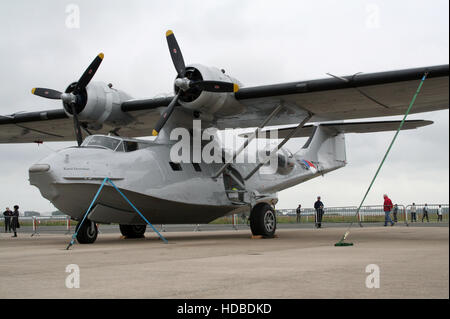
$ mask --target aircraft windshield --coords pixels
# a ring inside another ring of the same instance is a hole
[[[84,142],[83,141],[82,146],[101,147],[107,148],[112,150],[116,150],[119,145],[122,141],[121,139],[113,138],[114,137],[105,136],[93,135],[95,136],[90,136],[86,138]]]
[[[93,135],[86,137],[82,144],[83,147],[99,147],[109,149],[118,152],[131,152],[148,147],[151,145],[143,141],[136,141],[123,139],[119,137],[106,136],[102,135]]]

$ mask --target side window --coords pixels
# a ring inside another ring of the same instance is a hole
[[[171,167],[173,171],[181,171],[182,169],[181,165],[179,163],[169,162],[169,164]]]
[[[129,141],[124,141],[125,151],[128,152],[136,151],[138,149],[138,145],[137,142]]]
[[[194,167],[195,171],[200,172],[202,171],[200,165],[197,163],[192,163],[193,167]]]

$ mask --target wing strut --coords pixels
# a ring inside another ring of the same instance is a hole
[[[223,165],[218,171],[218,172],[213,175],[212,178],[215,179],[221,174],[222,174],[224,170],[228,168],[229,166],[236,158],[249,144],[255,137],[259,135],[261,131],[274,116],[278,114],[278,113],[282,108],[284,106],[281,102],[274,110],[261,124],[255,131],[252,135],[248,136],[246,140],[240,148],[235,152],[234,153],[232,159]]]
[[[310,120],[313,115],[311,112],[308,112],[308,115],[301,121],[297,127],[293,130],[284,138],[282,142],[277,145],[270,153],[267,157],[265,161],[259,163],[244,179],[244,181],[246,181],[252,177],[261,167],[269,161],[273,154],[274,154],[282,147],[302,128],[303,128],[306,123]]]

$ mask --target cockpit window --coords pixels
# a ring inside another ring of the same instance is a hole
[[[138,143],[133,141],[123,141],[125,150],[125,152],[129,152],[136,151],[138,148]]]
[[[149,147],[151,144],[147,143],[143,141],[136,141],[124,139],[120,137],[107,136],[101,135],[90,135],[84,140],[81,146],[86,147],[97,147],[106,148],[118,152],[131,152]]]
[[[125,152],[124,143],[124,141],[121,141],[119,145],[116,147],[115,151],[118,152]]]
[[[122,140],[115,138],[107,136],[94,135],[87,138],[86,138],[82,145],[82,146],[101,147],[107,148],[113,150],[114,152],[119,145],[122,141]]]

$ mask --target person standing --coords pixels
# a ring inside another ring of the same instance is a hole
[[[427,220],[427,222],[429,222],[428,209],[428,207],[426,203],[423,208],[422,224],[424,221],[425,216]]]
[[[393,210],[393,215],[395,224],[396,223],[398,222],[397,216],[398,212],[398,206],[399,205],[395,204]]]
[[[417,222],[417,215],[416,217],[417,209],[415,204],[414,201],[410,209],[411,215],[411,222]]]
[[[316,226],[317,228],[321,228],[321,224],[324,211],[324,205],[322,201],[320,195],[319,197],[318,195],[317,200],[314,205],[315,211],[316,209]]]
[[[438,222],[441,221],[442,221],[443,211],[442,212],[442,207],[443,206],[439,205],[437,210],[437,214]]]
[[[300,223],[301,211],[301,204],[299,204],[296,210],[296,222],[299,223]]]
[[[11,232],[11,221],[12,211],[8,208],[10,207],[6,207],[6,209],[3,213],[4,217],[5,233],[10,232]]]
[[[17,237],[17,228],[20,228],[19,219],[19,206],[17,205],[14,206],[14,211],[12,212],[11,227],[14,233],[15,234],[11,237]]]
[[[385,219],[384,226],[387,226],[387,223],[390,222],[392,227],[394,224],[394,223],[391,218],[390,215],[392,208],[393,210],[393,205],[391,199],[385,194],[383,195],[384,199],[384,203],[383,207],[385,215]]]

